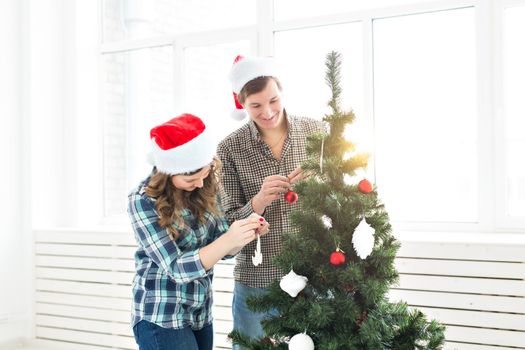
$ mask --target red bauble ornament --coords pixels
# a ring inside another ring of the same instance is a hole
[[[298,196],[296,192],[289,190],[289,191],[285,193],[284,198],[288,203],[293,204],[297,202],[298,198]]]
[[[337,248],[336,251],[331,253],[330,258],[330,263],[334,266],[339,266],[345,263],[346,258],[344,252],[339,248]]]
[[[360,192],[367,194],[371,192],[372,192],[373,188],[372,184],[366,179],[362,179],[358,184],[358,188]]]

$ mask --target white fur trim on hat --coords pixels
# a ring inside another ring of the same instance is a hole
[[[244,57],[233,64],[233,65],[229,74],[229,79],[232,85],[233,91],[238,94],[242,89],[246,83],[256,78],[266,76],[277,76],[277,68],[274,59],[270,57]]]
[[[193,139],[184,144],[168,150],[162,150],[157,144],[153,138],[151,139],[152,149],[151,156],[152,164],[156,167],[158,171],[170,175],[184,174],[198,170],[210,164],[213,160],[216,149],[216,143],[207,127],[203,132]]]
[[[235,109],[231,111],[231,116],[234,120],[241,121],[248,117],[248,112],[244,109]]]

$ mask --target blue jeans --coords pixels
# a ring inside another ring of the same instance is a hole
[[[260,323],[265,318],[275,315],[275,312],[265,313],[255,313],[248,309],[245,301],[247,296],[252,294],[257,295],[267,292],[265,288],[252,288],[238,282],[235,282],[232,307],[233,321],[234,322],[233,326],[234,330],[237,330],[243,334],[252,338],[259,338],[264,336],[264,332]],[[242,348],[238,345],[233,345],[232,350],[241,350]]]
[[[212,323],[200,330],[193,330],[189,327],[178,329],[164,328],[150,322],[142,320],[133,327],[135,338],[140,350],[213,350],[213,328]]]

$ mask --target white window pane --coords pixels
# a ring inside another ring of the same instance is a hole
[[[304,18],[332,14],[338,14],[342,12],[346,12],[368,10],[384,7],[389,7],[399,5],[404,5],[410,3],[419,3],[433,1],[431,0],[378,0],[356,1],[330,0],[276,0],[274,3],[274,16],[276,21]]]
[[[312,117],[320,120],[330,110],[327,104],[331,96],[331,92],[325,81],[326,69],[325,65],[326,55],[331,51],[337,51],[342,54],[341,81],[342,92],[341,101],[341,109],[348,110],[353,109],[358,117],[362,115],[363,105],[363,60],[362,27],[360,22],[278,32],[274,33],[275,45],[275,55],[283,69],[280,79],[283,85],[283,94],[286,108],[289,114]],[[297,45],[305,42],[309,45]]]
[[[394,221],[431,222],[477,222],[477,144],[474,9],[462,9],[374,20],[374,100],[376,143],[376,178],[381,194]]]
[[[523,93],[525,89],[525,46],[523,38],[525,31],[525,6],[506,8],[505,13],[504,48],[504,78],[505,142],[505,183],[507,207],[507,216],[525,218],[525,161],[525,139],[523,135],[525,131],[525,105],[523,101]]]
[[[236,27],[255,24],[255,0],[225,0],[219,1],[211,0],[104,0],[104,42],[110,42],[124,39],[141,38],[169,34],[176,34]]]
[[[107,217],[126,214],[126,195],[141,179],[148,175],[152,167],[145,161],[150,148],[149,131],[152,127],[173,117],[173,51],[172,47],[151,48],[122,53],[104,55],[103,92],[104,126],[104,212]]]
[[[184,104],[186,111],[197,115],[203,119],[218,139],[223,138],[246,122],[246,120],[238,122],[229,116],[235,107],[231,85],[227,77],[236,55],[250,55],[250,42],[246,40],[239,41],[207,46],[189,47],[184,50]]]

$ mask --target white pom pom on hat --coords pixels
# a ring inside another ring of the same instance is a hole
[[[198,170],[210,164],[213,160],[215,153],[216,143],[210,132],[202,120],[198,117],[191,114],[182,114],[166,122],[151,129],[150,134],[152,146],[152,150],[148,156],[148,162],[156,167],[157,171],[171,175],[183,174]]]
[[[277,68],[275,61],[272,57],[245,57],[238,55],[235,59],[229,74],[229,79],[232,85],[234,100],[236,108],[231,114],[232,118],[238,120],[242,120],[248,115],[239,101],[237,96],[244,86],[250,81],[257,78],[267,76],[277,76]]]
[[[231,113],[231,117],[236,120],[240,121],[246,118],[248,115],[247,111],[244,108],[240,103],[238,99],[237,95],[234,91],[233,94],[235,104],[235,108]]]

